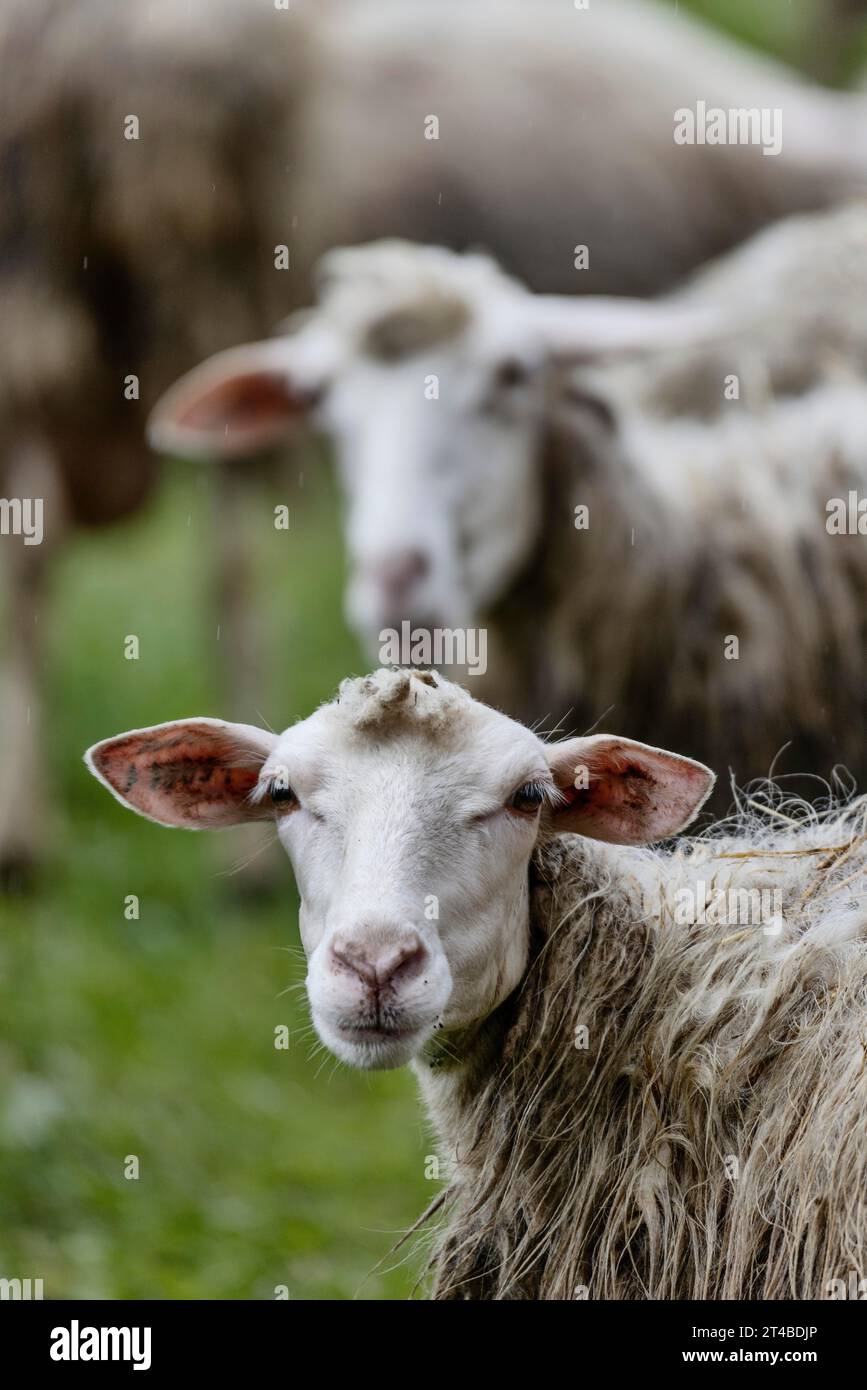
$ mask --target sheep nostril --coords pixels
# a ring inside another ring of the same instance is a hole
[[[400,939],[387,945],[366,944],[338,934],[333,939],[330,948],[332,963],[339,970],[347,970],[358,977],[368,988],[376,991],[395,984],[398,978],[405,981],[420,973],[427,962],[428,953],[417,933],[411,930],[401,935]]]
[[[375,565],[373,571],[375,578],[391,601],[398,601],[404,599],[414,586],[422,581],[430,573],[430,559],[421,549],[406,549],[383,556]]]
[[[348,970],[357,976],[366,984],[375,987],[377,983],[377,976],[374,964],[369,960],[361,945],[337,934],[333,939],[330,949],[332,962],[337,964],[338,969]]]
[[[403,980],[407,980],[420,973],[427,959],[427,953],[417,933],[413,932],[408,933],[398,944],[379,956],[375,963],[378,986],[393,984],[398,976]]]

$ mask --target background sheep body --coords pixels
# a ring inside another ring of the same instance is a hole
[[[867,494],[866,316],[867,212],[861,204],[823,215],[784,222],[727,257],[673,297],[675,303],[725,306],[733,327],[691,352],[662,351],[626,364],[572,372],[556,399],[541,457],[545,528],[509,592],[487,617],[493,651],[482,696],[523,718],[564,718],[569,727],[626,727],[645,741],[680,748],[743,782],[777,770],[829,778],[838,762],[864,786],[865,628],[867,573],[861,536],[828,534],[830,499]],[[724,810],[731,797],[724,775],[714,805]],[[588,507],[587,529],[576,529],[575,508]],[[739,399],[725,393],[733,372],[739,380]],[[797,789],[814,796],[822,786],[804,780]]]
[[[151,497],[158,470],[143,437],[147,410],[171,379],[199,355],[266,328],[292,303],[286,277],[275,270],[275,248],[287,236],[286,134],[303,34],[282,50],[268,40],[280,15],[255,4],[117,6],[104,0],[78,0],[62,8],[41,1],[6,5],[0,23],[3,206],[0,212],[0,282],[5,332],[0,351],[0,493],[44,499],[45,541],[27,552],[14,537],[0,547],[8,622],[3,756],[6,773],[0,798],[0,879],[18,888],[39,857],[49,813],[41,793],[42,665],[51,562],[72,524],[101,525],[125,518]],[[252,477],[237,485],[228,467],[219,473],[214,588],[222,622],[229,704],[245,704],[247,671],[255,680],[256,648],[244,560],[244,514],[256,490]],[[220,514],[231,507],[231,525],[220,526]]]
[[[12,441],[29,425],[47,435],[63,460],[73,515],[98,521],[107,486],[93,460],[103,440],[115,472],[147,409],[178,373],[208,353],[262,331],[309,297],[312,267],[327,247],[387,234],[486,246],[535,289],[645,293],[659,290],[765,222],[799,207],[821,206],[867,185],[867,104],[861,96],[814,88],[781,65],[750,55],[683,15],[621,3],[581,17],[550,5],[545,24],[529,23],[524,5],[455,4],[429,13],[424,5],[339,3],[281,12],[257,0],[122,10],[104,0],[77,0],[60,14],[49,3],[7,5],[0,32],[5,72],[3,107],[7,195],[0,232],[7,332],[0,361],[0,427]],[[757,148],[677,148],[672,141],[672,92],[684,92],[684,67],[697,93],[717,91],[725,106],[756,96],[787,102],[792,128],[785,154],[771,161]],[[535,120],[558,82],[569,86],[577,118],[551,125]],[[596,252],[587,273],[574,271],[572,244],[579,234]],[[485,103],[461,72],[498,72]],[[436,141],[423,138],[428,108],[450,124]],[[554,196],[566,167],[582,171],[563,205]],[[140,377],[141,405],[123,398],[126,371]],[[583,121],[590,98],[608,116],[604,130]],[[275,247],[289,243],[289,270],[275,269]],[[627,189],[633,209],[627,220],[612,211]],[[130,117],[139,123],[138,139],[124,138]],[[544,237],[530,224],[542,217]]]
[[[767,774],[781,752],[779,769],[828,778],[839,762],[863,785],[864,626],[867,579],[860,536],[827,534],[828,500],[867,485],[867,400],[861,383],[845,383],[782,402],[758,419],[733,418],[710,425],[631,418],[594,454],[576,449],[574,435],[548,443],[549,485],[561,524],[541,543],[522,583],[492,621],[493,633],[509,646],[516,667],[534,671],[534,692],[496,690],[495,701],[563,717],[570,727],[628,727],[646,741],[677,745],[724,773],[730,766],[741,781]],[[575,505],[589,507],[589,526],[577,532],[572,525]]]

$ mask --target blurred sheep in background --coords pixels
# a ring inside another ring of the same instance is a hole
[[[101,0],[75,0],[59,9],[43,0],[16,2],[0,13],[3,200],[0,206],[0,292],[5,327],[0,355],[0,489],[6,496],[43,498],[44,542],[26,548],[20,538],[4,537],[0,547],[9,623],[3,741],[4,774],[0,810],[0,876],[17,883],[40,854],[45,802],[37,752],[43,742],[40,673],[47,569],[70,524],[99,525],[124,517],[146,500],[155,482],[155,467],[142,439],[146,410],[173,374],[196,355],[265,328],[288,304],[288,286],[274,270],[274,245],[286,236],[285,133],[294,53],[273,43],[278,16],[250,3],[117,5]],[[229,673],[245,671],[256,645],[237,621],[225,634]],[[243,588],[236,546],[215,556],[223,596]],[[237,497],[225,471],[221,486]]]
[[[867,578],[862,535],[830,526],[829,500],[867,489],[867,202],[776,223],[660,301],[531,295],[486,258],[392,241],[330,254],[323,265],[321,303],[293,335],[221,354],[178,383],[154,415],[153,436],[166,450],[206,453],[260,439],[249,401],[268,398],[268,438],[294,430],[303,412],[334,437],[347,500],[348,614],[375,658],[387,629],[485,628],[487,670],[462,676],[483,698],[528,721],[567,716],[571,728],[625,727],[647,743],[678,746],[721,771],[731,765],[740,780],[768,775],[778,751],[791,742],[784,768],[827,778],[839,760],[864,784]],[[723,784],[716,808],[730,799]]]
[[[46,566],[71,523],[99,524],[123,517],[146,499],[154,468],[142,444],[145,413],[179,372],[227,344],[256,336],[311,296],[311,267],[329,246],[385,235],[487,247],[535,290],[649,293],[658,290],[760,225],[791,210],[821,206],[865,184],[867,107],[860,96],[820,90],[773,61],[757,57],[682,14],[624,0],[580,11],[560,5],[448,0],[434,7],[405,0],[308,0],[284,11],[268,0],[156,0],[146,6],[120,7],[107,0],[9,0],[0,16],[3,200],[0,216],[0,293],[6,329],[0,355],[0,490],[7,499],[42,498],[45,540],[33,547],[4,534],[0,551],[8,609],[0,838],[0,875],[17,879],[37,856],[44,825],[37,751],[40,741],[40,655]],[[244,572],[255,500],[251,479],[223,470],[214,529],[215,587],[231,713],[248,718],[261,659]],[[769,158],[758,145],[675,145],[672,112],[701,100],[724,107],[774,107],[783,113],[782,153]],[[587,269],[574,266],[579,246],[590,249]]]

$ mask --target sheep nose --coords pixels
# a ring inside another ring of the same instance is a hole
[[[407,979],[419,973],[427,957],[426,949],[415,930],[402,933],[399,940],[383,944],[359,940],[339,934],[335,935],[330,946],[332,961],[340,969],[348,969],[374,992],[394,984],[397,976]]]
[[[373,568],[374,576],[391,601],[399,601],[409,593],[413,586],[425,578],[430,570],[430,559],[421,549],[407,548],[381,557]]]

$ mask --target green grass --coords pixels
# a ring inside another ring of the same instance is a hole
[[[204,474],[179,468],[153,508],[132,523],[77,541],[57,573],[50,648],[49,747],[44,771],[53,809],[48,871],[37,895],[0,904],[0,1276],[43,1277],[47,1297],[269,1298],[281,1283],[297,1298],[402,1297],[413,1286],[412,1270],[369,1273],[433,1193],[423,1167],[430,1149],[408,1073],[356,1075],[313,1053],[303,993],[286,987],[304,977],[298,952],[297,903],[288,863],[262,861],[271,892],[245,899],[223,869],[230,838],[169,832],[125,812],[90,778],[81,762],[82,750],[99,736],[185,714],[222,712],[213,696],[219,653],[206,584],[211,512]],[[335,510],[327,485],[321,482],[291,500],[293,524],[288,533],[274,531],[270,508],[283,491],[264,501],[255,533],[273,648],[274,681],[264,717],[281,727],[322,699],[360,661],[339,617],[343,568]],[[140,637],[140,660],[125,661],[122,642],[129,633]],[[132,893],[140,900],[140,920],[126,920],[123,901]],[[139,1180],[123,1177],[127,1154],[140,1160]],[[274,1029],[290,1029],[289,1050],[274,1049]]]
[[[703,19],[724,29],[750,45],[768,52],[826,82],[849,82],[862,70],[867,60],[867,24],[864,13],[853,23],[849,36],[840,41],[835,24],[836,0],[666,0],[671,7],[691,11]]]

